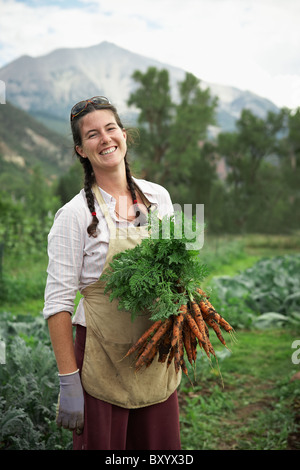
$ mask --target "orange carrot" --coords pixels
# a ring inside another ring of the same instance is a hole
[[[199,344],[205,351],[208,357],[209,357],[209,353],[205,339],[202,335],[194,319],[190,313],[189,313],[186,315],[186,319],[188,323],[190,328],[197,338],[199,342]]]
[[[193,348],[191,340],[191,331],[187,324],[186,320],[183,325],[183,337],[184,345],[186,352],[188,360],[189,361],[191,365],[193,365],[194,357],[193,352]]]
[[[231,325],[220,315],[219,314],[220,319],[219,317],[219,323],[223,328],[226,332],[230,332],[234,330],[233,329]]]
[[[138,350],[152,333],[160,327],[163,322],[161,321],[163,320],[158,320],[151,325],[149,329],[144,332],[144,333],[130,349],[129,349],[124,358],[128,357],[131,354]]]
[[[194,318],[201,333],[203,337],[205,342],[202,346],[206,353],[209,358],[209,356],[210,350],[208,344],[208,339],[206,331],[205,324],[199,305],[194,301],[191,302],[193,313],[194,311]]]
[[[209,317],[215,319],[216,315],[217,311],[216,313],[215,309],[209,307],[207,303],[207,301],[200,301],[199,304],[199,306],[202,312],[207,318]]]
[[[207,337],[207,343],[209,351],[215,358],[216,356],[216,355],[210,340],[208,336]]]
[[[159,357],[158,361],[164,363],[166,360],[168,356],[170,350],[171,344],[171,333],[172,329],[170,327],[169,329],[162,338],[162,339],[159,345]]]
[[[189,376],[188,375],[188,371],[185,363],[184,356],[184,347],[183,336],[181,333],[178,346],[180,363],[180,366],[185,375]]]
[[[155,356],[157,352],[157,347],[153,346],[150,352],[147,356],[144,363],[145,367],[148,368],[151,364],[152,363]],[[143,365],[140,365],[140,369],[142,366]],[[137,367],[136,370],[138,370]]]
[[[204,339],[206,339],[205,323],[204,322],[200,308],[198,304],[194,301],[192,301],[191,304],[194,315],[194,318],[201,333]]]
[[[178,315],[174,316],[173,328],[173,332],[171,344],[172,348],[176,344],[178,344],[180,335],[181,334],[184,317],[187,311],[187,306],[185,305],[181,305]]]
[[[197,339],[193,332],[190,329],[191,346],[192,350],[193,360],[195,363],[197,356],[197,343],[198,345]]]
[[[178,373],[180,369],[181,365],[181,361],[179,347],[177,343],[174,347],[174,362],[176,373]]]
[[[175,351],[176,348],[174,347],[173,346],[170,350],[170,351],[167,363],[167,368],[169,367],[173,359],[174,359]]]
[[[209,296],[201,289],[199,288],[195,290],[197,290],[197,291],[202,297],[209,298]]]
[[[205,340],[202,335],[194,319],[190,313],[188,313],[185,318],[191,330],[200,342],[204,344]]]
[[[204,313],[212,318],[223,327],[226,332],[229,332],[233,330],[233,329],[229,323],[215,310],[211,303],[207,300],[199,302],[199,306]]]
[[[208,325],[212,327],[221,343],[225,346],[227,347],[226,343],[221,333],[221,331],[219,326],[212,318],[208,318],[205,320],[208,324]]]
[[[184,360],[182,357],[181,362],[181,368],[185,375],[188,376],[188,371]]]
[[[136,362],[136,368],[140,368],[143,364],[147,357],[147,354],[152,352],[151,351],[153,346],[158,347],[158,342],[166,332],[168,329],[172,324],[172,318],[168,318],[160,325],[159,329],[155,332],[153,336],[148,342],[145,348],[142,353],[139,357]]]

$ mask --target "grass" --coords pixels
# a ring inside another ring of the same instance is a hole
[[[40,314],[43,308],[44,300],[44,292],[46,280],[47,258],[46,253],[42,253],[37,257],[22,257],[18,259],[14,257],[5,256],[3,266],[3,288],[0,281],[1,290],[0,295],[1,305],[0,312],[9,312],[15,315],[22,315],[27,314],[35,316]]]
[[[197,377],[193,387],[185,377],[179,391],[181,415],[181,433],[183,450],[283,450],[300,447],[300,434],[294,407],[300,406],[300,392],[299,381],[290,381],[299,368],[291,362],[291,345],[294,339],[300,338],[300,332],[275,329],[263,331],[241,331],[237,333],[238,342],[232,346],[232,353],[218,360],[224,384],[222,388],[219,371],[216,366],[212,368],[205,359],[199,360]],[[291,444],[291,436],[295,437]],[[190,370],[191,377],[194,372]]]

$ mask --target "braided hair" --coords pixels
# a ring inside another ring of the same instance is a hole
[[[77,116],[71,119],[71,127],[74,145],[74,151],[83,167],[84,173],[84,189],[88,207],[92,216],[92,221],[87,230],[89,236],[97,237],[97,228],[99,221],[96,214],[95,207],[95,200],[92,187],[96,182],[95,175],[91,164],[88,158],[84,158],[77,152],[76,147],[82,144],[81,132],[79,122],[83,116],[98,109],[104,109],[109,110],[113,113],[119,128],[124,129],[121,121],[116,109],[113,105],[109,105],[104,108],[94,103],[88,103],[85,109]],[[132,177],[129,164],[127,158],[127,151],[124,158],[126,173],[126,177],[128,188],[131,194],[132,200],[134,206],[136,218],[140,217],[140,212],[137,204],[136,187]],[[132,140],[129,136],[129,142]]]

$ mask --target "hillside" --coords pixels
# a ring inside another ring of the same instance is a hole
[[[0,184],[1,190],[8,190],[18,195],[22,194],[22,188],[27,182],[32,171],[35,166],[39,166],[50,183],[66,171],[72,162],[72,146],[71,141],[67,138],[50,130],[26,112],[17,108],[8,102],[0,106]]]
[[[126,102],[135,85],[131,77],[135,70],[146,71],[148,67],[153,66],[159,69],[163,68],[169,70],[171,90],[175,100],[177,95],[177,82],[183,80],[186,71],[129,51],[106,41],[92,47],[68,49],[58,49],[46,55],[35,58],[27,56],[23,56],[0,69],[0,80],[5,81],[7,100],[33,115],[51,128],[64,132],[68,121],[70,108],[75,102],[85,98],[97,95],[103,95],[108,96],[122,114],[123,120],[130,121],[135,118],[135,110],[127,106]],[[204,88],[210,87],[212,95],[219,97],[218,118],[218,126],[225,130],[232,130],[236,119],[238,118],[242,109],[246,107],[263,118],[268,110],[277,111],[277,107],[268,100],[249,92],[218,84],[209,83],[202,81],[200,85]],[[195,60],[201,60],[201,56]]]

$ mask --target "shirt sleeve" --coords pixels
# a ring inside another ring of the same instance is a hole
[[[72,315],[74,312],[74,303],[78,288],[81,272],[83,260],[84,243],[83,230],[81,219],[82,219],[76,211],[67,209],[63,207],[57,213],[52,227],[48,236],[48,258],[47,281],[45,291],[45,300],[43,314],[45,319],[52,315],[63,311],[67,311]]]

